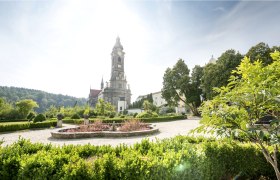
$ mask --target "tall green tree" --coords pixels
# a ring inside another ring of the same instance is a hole
[[[189,107],[194,115],[199,115],[199,112],[197,108],[198,108],[195,101],[200,99],[198,94],[198,98],[193,98],[193,96],[197,96],[193,93],[197,90],[195,85],[191,83],[191,79],[189,75],[190,71],[185,63],[182,59],[179,59],[177,63],[172,67],[174,68],[167,68],[164,75],[163,79],[163,83],[162,96],[167,102],[170,106],[175,105],[173,106],[177,106],[179,101],[181,101],[185,103],[185,105]]]
[[[29,113],[35,109],[33,108],[35,108],[39,107],[37,103],[34,101],[30,99],[24,99],[26,100],[21,100],[16,103],[16,107],[17,107],[20,114],[21,114],[22,118],[26,118]]]
[[[192,70],[191,77],[191,82],[190,87],[191,85],[190,92],[190,93],[188,97],[189,102],[192,103],[192,106],[197,108],[198,107],[201,105],[201,99],[203,94],[201,85],[202,81],[203,71],[204,68],[200,66],[196,65]]]
[[[203,92],[206,98],[207,99],[211,99],[217,94],[213,90],[214,87],[221,87],[227,85],[232,70],[236,69],[236,68],[240,63],[243,57],[240,53],[232,49],[225,51],[218,59],[216,63],[217,64],[207,64],[204,68],[204,70],[202,80],[202,86]]]
[[[270,54],[272,51],[268,45],[263,42],[261,42],[256,45],[250,48],[248,52],[247,51],[246,56],[250,58],[251,62],[257,61],[258,60],[262,61],[263,64],[266,65],[270,64],[273,61],[270,55]]]
[[[110,103],[105,101],[102,99],[98,99],[98,101],[95,107],[95,111],[98,115],[105,116],[109,115],[110,113],[115,112],[115,107],[111,104]]]
[[[280,52],[270,54],[274,62],[266,66],[259,61],[251,63],[249,58],[245,58],[231,77],[230,77],[228,85],[215,89],[219,93],[213,100],[204,102],[202,109],[202,125],[196,130],[203,131],[210,129],[221,135],[243,133],[260,147],[267,161],[271,164],[275,171],[278,180],[280,180],[280,174],[277,161],[277,156],[280,140],[279,134],[280,128]],[[268,114],[271,119],[270,126],[257,125],[257,122],[263,117],[267,116]],[[268,141],[264,139],[265,133],[268,137]],[[271,147],[266,147],[267,143]],[[273,152],[268,150],[272,148]]]

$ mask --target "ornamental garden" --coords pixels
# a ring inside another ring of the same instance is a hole
[[[239,65],[231,71],[227,84],[215,89],[200,105],[194,103],[193,99],[184,98],[191,112],[196,115],[201,115],[200,126],[193,130],[189,136],[181,136],[153,141],[144,138],[141,142],[131,145],[121,144],[115,147],[108,145],[69,145],[57,146],[50,144],[34,143],[22,138],[10,145],[0,147],[0,179],[7,179],[154,179],[280,179],[279,167],[280,153],[279,149],[280,109],[280,53],[276,51],[270,54],[272,61],[267,63],[257,60],[253,62],[250,58],[244,57]],[[128,114],[124,113],[118,114],[113,111],[111,105],[100,100],[98,108],[92,109],[88,106],[82,107],[77,106],[70,108],[57,108],[53,106],[43,113],[37,115],[32,111],[38,104],[32,100],[22,100],[13,105],[2,99],[0,100],[1,112],[0,132],[7,133],[14,131],[30,129],[55,128],[59,131],[65,133],[96,132],[142,132],[156,128],[148,124],[170,121],[176,123],[181,119],[186,119],[187,115],[179,115],[172,113],[159,114],[157,110],[153,110],[152,105],[145,101],[145,111],[139,114]],[[184,61],[180,60],[172,68],[168,68],[164,75],[164,86],[162,90],[163,97],[170,102],[181,99],[175,94],[183,95],[187,87],[189,93],[194,95],[191,88],[199,87],[189,76]],[[63,124],[75,124],[76,128],[63,129]],[[189,80],[190,84],[182,86],[182,80]],[[174,89],[169,89],[173,84]],[[178,78],[168,78],[174,76]]]

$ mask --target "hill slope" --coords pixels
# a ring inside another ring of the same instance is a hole
[[[80,105],[85,105],[87,101],[86,98],[78,98],[70,96],[60,94],[56,94],[48,93],[43,91],[24,88],[12,87],[0,86],[0,97],[5,98],[8,102],[13,103],[23,99],[32,99],[37,102],[39,106],[40,107],[35,110],[38,112],[42,112],[52,105],[59,106],[69,107],[69,106],[73,107],[75,104]]]

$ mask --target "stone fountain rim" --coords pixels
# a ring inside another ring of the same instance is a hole
[[[105,131],[87,132],[61,132],[65,130],[66,129],[62,129],[52,132],[51,131],[52,138],[59,139],[80,139],[85,138],[104,137],[126,137],[137,136],[150,135],[159,132],[159,128],[155,128],[150,125],[148,126],[152,129],[147,130],[135,131],[126,132],[120,131]],[[76,129],[74,128],[66,128],[69,129]],[[78,128],[77,126],[76,128]]]

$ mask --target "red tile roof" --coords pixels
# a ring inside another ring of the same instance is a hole
[[[90,93],[89,96],[92,97],[97,97],[98,95],[102,90],[90,89]]]

